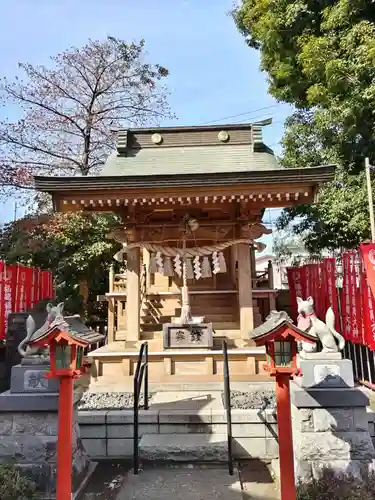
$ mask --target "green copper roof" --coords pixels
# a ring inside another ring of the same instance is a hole
[[[101,173],[102,176],[153,175],[220,173],[242,172],[256,170],[277,170],[281,168],[272,154],[252,152],[248,146],[215,147],[209,146],[200,146],[196,147],[181,147],[158,149],[142,149],[137,152],[130,152],[125,156],[114,153],[110,155]]]
[[[143,176],[195,174],[230,173],[257,171],[281,170],[272,151],[263,144],[261,126],[248,124],[234,125],[199,126],[193,127],[172,127],[148,129],[137,129],[119,130],[117,138],[117,151],[110,155],[101,172],[102,176]]]

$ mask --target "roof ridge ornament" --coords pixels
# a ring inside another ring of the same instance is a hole
[[[116,148],[118,153],[121,154],[126,154],[128,146],[128,130],[126,129],[120,129],[117,133]]]

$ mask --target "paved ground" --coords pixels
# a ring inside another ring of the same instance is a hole
[[[88,486],[82,500],[164,500],[170,498],[176,500],[279,500],[279,496],[266,465],[256,460],[240,465],[233,476],[229,476],[227,469],[222,466],[205,466],[191,465],[167,467],[163,466],[151,467],[141,472],[135,477],[127,464],[113,464],[103,463],[99,465],[93,476],[92,480]]]

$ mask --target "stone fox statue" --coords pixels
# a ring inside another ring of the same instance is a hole
[[[64,304],[63,302],[54,307],[51,303],[47,304],[46,308],[47,314],[47,318],[43,326],[38,330],[36,330],[36,325],[33,318],[30,314],[26,321],[26,336],[23,340],[18,347],[18,351],[23,358],[27,356],[39,355],[43,354],[43,349],[33,349],[28,345],[32,339],[38,337],[38,334],[49,329],[50,327],[60,323],[64,322],[63,313]],[[25,351],[24,346],[27,346]]]
[[[309,333],[316,336],[320,341],[323,347],[322,352],[337,352],[343,350],[345,346],[345,340],[342,335],[337,332],[334,327],[335,317],[334,313],[331,307],[327,310],[325,323],[316,316],[314,309],[314,302],[312,297],[308,297],[305,301],[299,297],[297,298],[298,308],[298,313],[306,319],[310,320],[310,326]]]

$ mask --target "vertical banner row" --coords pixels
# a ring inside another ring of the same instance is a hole
[[[6,334],[8,315],[12,312],[22,312],[32,309],[39,301],[54,298],[53,277],[52,272],[48,271],[42,271],[38,268],[27,267],[19,264],[15,265],[7,265],[4,261],[0,260],[0,340],[4,339]]]

